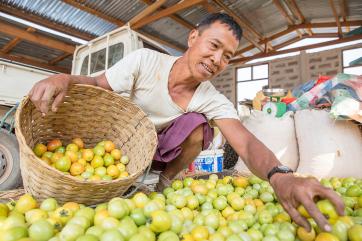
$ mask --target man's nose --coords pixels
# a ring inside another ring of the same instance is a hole
[[[219,66],[221,64],[222,58],[222,52],[220,51],[215,51],[212,56],[212,61],[214,64]]]

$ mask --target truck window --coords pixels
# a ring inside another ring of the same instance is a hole
[[[124,52],[124,44],[121,42],[110,46],[109,48],[108,59],[108,68],[110,68],[111,67],[121,59],[123,58]]]
[[[91,74],[97,72],[104,70],[105,70],[105,64],[106,52],[106,48],[105,48],[91,54],[91,68],[90,72]]]
[[[87,75],[88,73],[88,54],[84,59],[81,67],[81,70],[80,74],[83,75]]]
[[[90,74],[104,70],[105,70],[106,49],[105,48],[91,54],[91,67]],[[108,63],[108,68],[112,67],[113,65],[123,58],[124,54],[124,44],[121,42],[110,46],[109,45]],[[88,73],[88,68],[89,56],[86,56],[83,61],[82,63],[80,75],[87,75]]]

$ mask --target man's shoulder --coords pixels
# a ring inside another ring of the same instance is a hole
[[[205,93],[205,92],[213,94],[216,92],[218,92],[212,83],[208,80],[207,81],[203,81],[200,85],[200,90]]]
[[[161,57],[173,57],[170,55],[159,52],[158,51],[147,48],[141,48],[137,50],[136,50],[139,54],[148,56]]]

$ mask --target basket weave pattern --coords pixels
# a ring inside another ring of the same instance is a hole
[[[97,87],[82,85],[73,85],[56,113],[49,113],[44,118],[27,97],[19,107],[16,116],[16,133],[19,143],[22,177],[25,190],[40,200],[50,197],[54,197],[61,203],[72,201],[89,205],[105,202],[114,197],[122,195],[135,181],[152,161],[157,145],[157,135],[154,126],[141,109],[126,99],[113,92]],[[58,137],[63,142],[63,146],[70,143],[71,139],[76,137],[82,138],[87,148],[92,147],[102,140],[112,140],[130,159],[127,169],[130,176],[124,179],[118,179],[111,181],[101,181],[93,182],[80,180],[72,176],[63,173],[48,165],[35,156],[32,150],[35,144],[40,142],[45,143]]]

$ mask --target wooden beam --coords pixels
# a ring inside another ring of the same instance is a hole
[[[323,23],[304,23],[296,25],[290,26],[286,29],[275,34],[260,41],[259,40],[259,44],[263,44],[268,41],[271,41],[296,30],[297,29],[301,29],[322,28],[337,27],[336,22],[327,22]],[[351,26],[361,26],[362,24],[362,20],[356,20],[352,21],[342,22],[341,25],[344,26],[350,25]],[[236,56],[237,56],[254,48],[254,45],[250,45],[246,47],[237,51],[235,55]]]
[[[0,53],[0,58],[8,59],[9,60],[26,64],[42,68],[58,72],[65,73],[70,73],[70,69],[62,68],[64,67],[55,66],[47,65],[49,64],[40,61],[36,61],[32,59],[25,57],[21,56],[17,56],[8,54]]]
[[[153,13],[164,4],[167,0],[157,0],[152,4],[150,5],[134,17],[130,20],[129,21],[130,27],[131,25],[134,29],[133,25],[134,25],[139,22],[146,17],[152,14]],[[159,15],[158,13],[157,15]]]
[[[256,47],[261,51],[264,52],[264,49],[261,44],[258,43],[260,39],[262,39],[263,38],[261,34],[256,31],[251,25],[251,24],[241,18],[241,14],[236,14],[229,8],[224,4],[222,0],[212,0],[236,21],[240,26],[246,30],[243,36]],[[249,35],[251,35],[251,34],[255,36],[255,38]]]
[[[348,0],[339,0],[340,4],[341,13],[343,21],[345,22],[347,21],[348,11],[347,5],[346,1]]]
[[[64,54],[57,57],[49,61],[48,62],[49,65],[54,65],[59,62],[63,60],[69,56],[70,56],[72,55],[68,53],[64,53]]]
[[[296,28],[325,28],[334,27],[338,27],[336,22],[326,22],[322,23],[305,23],[296,25]],[[350,20],[352,21],[340,22],[341,26],[361,26],[362,24],[362,20]]]
[[[341,13],[343,21],[344,22],[348,21],[347,20],[347,16],[349,15],[348,12],[347,4],[346,1],[348,0],[340,0],[340,5]],[[347,27],[346,30],[348,32],[350,31],[350,27],[349,25],[345,26]]]
[[[294,24],[294,20],[291,18],[282,5],[279,0],[273,0],[274,5],[276,6],[279,11],[287,21],[288,23],[288,25],[293,26]],[[302,38],[302,34],[300,30],[298,29],[295,30],[300,38]]]
[[[88,33],[82,32],[71,27],[66,26],[56,22],[48,20],[40,16],[34,14],[30,12],[24,10],[20,10],[0,2],[0,11],[19,18],[35,23],[48,28],[51,29],[80,38],[88,41],[95,38],[96,36]]]
[[[230,63],[234,64],[238,63],[245,62],[258,58],[268,57],[271,56],[301,51],[316,48],[332,45],[338,44],[346,42],[358,40],[362,39],[362,34],[352,36],[335,40],[328,41],[326,42],[308,45],[289,49],[277,51],[271,51],[267,53],[259,53],[255,55],[249,57],[241,58],[237,58],[230,61]]]
[[[13,26],[2,21],[0,21],[0,32],[4,33],[8,35],[14,36],[19,38],[25,40],[41,45],[54,49],[57,49],[62,51],[65,52],[73,54],[74,50],[75,50],[75,46],[68,44],[65,43],[58,40],[37,34],[27,32],[26,30],[16,27]]]
[[[105,14],[100,12],[77,1],[73,0],[62,0],[63,2],[76,8],[91,14],[108,21],[116,25],[123,25],[126,24],[122,21],[118,19]]]
[[[251,32],[251,34],[256,36],[258,39],[262,39],[263,38],[262,34],[255,30],[245,17],[240,14],[241,13],[236,14],[229,8],[224,4],[222,0],[213,0],[215,3],[227,13],[233,17],[238,23],[240,26],[250,32]]]
[[[201,3],[206,0],[183,0],[185,1],[181,1],[174,5],[158,12],[158,13],[145,18],[141,20],[132,26],[132,28],[137,29],[142,27],[150,23],[160,19],[164,17],[167,17],[177,12],[194,6]]]
[[[337,33],[314,33],[313,36],[306,35],[308,36],[305,38],[338,38],[339,36],[339,34]]]
[[[298,36],[296,37],[295,37],[284,42],[274,46],[274,50],[277,50],[285,47],[289,45],[297,42],[301,40],[302,39]],[[302,38],[303,40],[305,37],[305,35],[303,35]]]
[[[300,23],[304,23],[305,22],[305,18],[297,4],[295,0],[286,0],[286,2],[288,6],[291,10],[295,12],[296,15],[300,22]]]
[[[338,33],[317,33],[312,36],[311,36],[308,34],[304,34],[301,39],[299,36],[286,41],[280,44],[274,46],[274,48],[275,50],[283,48],[289,45],[299,41],[303,39],[312,38],[337,38],[339,37]]]
[[[307,33],[311,36],[313,35],[313,32],[311,28],[307,28],[305,29]]]
[[[10,41],[4,46],[3,47],[0,51],[1,52],[5,54],[10,52],[21,40],[21,38],[17,37],[16,37]],[[34,28],[30,27],[29,26],[26,30],[28,32],[32,32],[30,33],[37,31]]]
[[[282,5],[279,0],[273,0],[274,5],[276,6],[279,11],[287,21],[289,25],[294,25],[294,21],[293,20],[288,14]]]
[[[336,8],[334,4],[334,0],[329,0],[330,5],[335,19],[337,24],[338,30],[338,34],[339,32],[340,37],[342,37],[342,33],[343,34],[339,18]]]
[[[205,8],[208,13],[214,13],[218,12],[218,9],[214,6],[207,2],[204,2],[200,5],[204,6],[202,7]]]
[[[187,28],[190,29],[190,30],[195,28],[195,26],[182,18],[174,14],[173,14],[169,16],[170,18]],[[145,3],[149,5],[151,5],[153,2],[150,0],[141,0]],[[162,9],[167,9],[165,7],[161,6],[159,9],[164,10]]]

